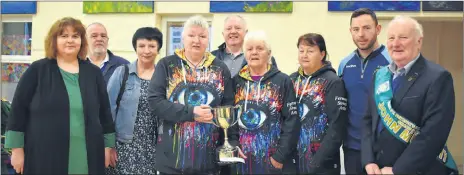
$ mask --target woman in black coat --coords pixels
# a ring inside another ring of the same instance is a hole
[[[114,127],[109,106],[109,102],[104,80],[99,68],[85,61],[87,49],[87,44],[84,27],[80,21],[72,18],[64,18],[57,21],[51,28],[45,42],[46,58],[35,61],[25,72],[19,82],[12,103],[11,114],[7,128],[5,147],[12,148],[12,164],[17,173],[30,174],[103,174],[105,168],[109,163],[109,149],[115,144]]]

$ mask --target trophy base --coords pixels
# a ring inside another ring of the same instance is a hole
[[[245,160],[238,155],[238,151],[237,147],[228,147],[220,146],[218,150],[219,155],[218,158],[218,164],[222,166],[223,165],[227,165],[239,163],[245,163]]]
[[[245,160],[243,158],[235,157],[226,157],[224,158],[220,158],[218,164],[221,165],[227,165],[239,163],[245,163]]]

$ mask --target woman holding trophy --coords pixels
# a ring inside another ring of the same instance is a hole
[[[245,58],[247,62],[247,66],[243,67],[239,73],[234,79],[236,92],[235,97],[235,104],[240,105],[244,111],[238,119],[241,149],[247,158],[245,160],[245,164],[236,164],[232,169],[232,174],[296,174],[296,167],[294,163],[296,155],[296,147],[300,130],[300,121],[298,115],[295,93],[289,76],[281,72],[271,64],[271,48],[264,32],[250,32],[245,36],[244,47]]]
[[[149,104],[154,114],[160,118],[156,159],[156,169],[163,174],[219,174],[219,167],[216,149],[224,139],[224,133],[222,129],[212,124],[213,115],[211,109],[220,106],[233,105],[234,93],[230,72],[225,64],[206,51],[209,41],[209,26],[206,20],[200,16],[193,16],[185,22],[182,34],[183,49],[176,50],[174,54],[161,59],[156,66],[154,75],[149,86]],[[230,145],[238,146],[238,126],[236,125],[227,130]]]

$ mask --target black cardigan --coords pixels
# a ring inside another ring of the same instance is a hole
[[[17,86],[15,94],[12,102],[11,115],[8,122],[7,129],[13,131],[24,132],[24,149],[25,153],[24,174],[68,174],[68,166],[70,127],[69,125],[70,119],[69,99],[66,88],[59,69],[56,59],[46,59],[35,60],[22,76]],[[104,80],[100,69],[90,63],[79,60],[79,84],[83,103],[89,174],[104,174],[104,134],[113,133],[115,132],[113,121],[111,115],[108,97]]]

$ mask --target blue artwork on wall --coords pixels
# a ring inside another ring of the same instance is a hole
[[[425,11],[451,11],[462,12],[463,10],[463,2],[461,1],[423,1],[422,4],[422,10]]]
[[[353,11],[359,8],[368,8],[374,11],[420,11],[420,1],[329,1],[328,4],[328,10],[331,11]]]
[[[291,1],[210,1],[210,12],[212,13],[225,12],[234,12],[255,13],[291,13],[293,9],[293,2]]]
[[[37,10],[37,1],[2,1],[1,4],[1,14],[36,14]]]

